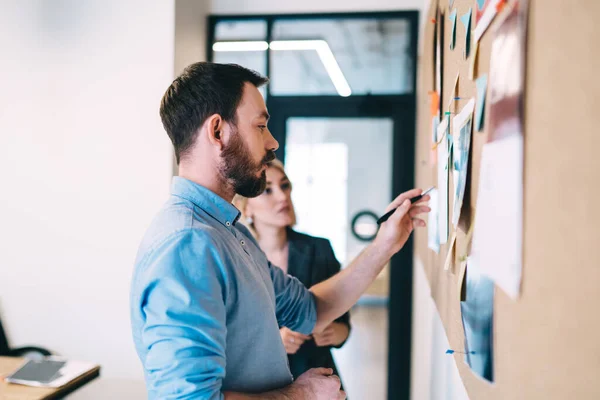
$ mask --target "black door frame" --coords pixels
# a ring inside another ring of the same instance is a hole
[[[399,11],[393,12],[307,14],[209,16],[208,27],[207,60],[212,61],[213,57],[212,47],[216,24],[222,21],[263,20],[267,22],[267,42],[271,42],[271,31],[275,20],[296,19],[399,18],[409,20],[411,36],[410,54],[413,60],[413,89],[410,94],[398,95],[353,95],[348,97],[334,96],[272,96],[267,85],[266,92],[266,101],[271,117],[268,127],[279,143],[278,156],[285,163],[286,121],[291,117],[352,118],[390,118],[393,122],[393,158],[392,193],[397,194],[414,187],[416,120],[416,72],[418,25],[418,11]],[[413,263],[412,240],[409,241],[402,250],[392,258],[390,273],[388,361],[388,399],[398,400],[410,398],[412,323],[412,295]],[[266,70],[268,76],[270,71],[270,52],[266,52]]]

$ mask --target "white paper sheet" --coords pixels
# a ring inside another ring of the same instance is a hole
[[[502,0],[491,0],[489,4],[487,5],[483,14],[481,18],[477,23],[474,34],[475,43],[477,43],[483,35],[493,20],[497,13],[497,9],[498,5]]]
[[[450,241],[450,243],[444,266],[444,270],[449,270],[452,263],[453,263],[455,254],[456,232],[455,230]]]
[[[471,99],[453,120],[452,135],[453,144],[452,148],[453,156],[453,161],[454,205],[452,217],[452,222],[455,227],[458,225],[465,192],[467,175],[468,159],[471,138],[473,114],[475,103],[474,99]]]
[[[447,243],[448,237],[448,181],[449,167],[448,163],[449,159],[448,155],[448,141],[447,132],[449,123],[447,117],[445,117],[438,127],[437,137],[438,139],[437,154],[438,158],[437,162],[438,176],[438,183],[437,187],[438,193],[438,232],[439,243],[443,244]]]
[[[440,249],[439,236],[438,219],[439,215],[438,210],[439,206],[437,189],[433,189],[429,194],[430,195],[430,199],[429,203],[431,210],[428,216],[428,245],[429,249],[433,250],[437,255]]]
[[[471,253],[469,258],[474,260],[480,266],[481,272],[489,277],[514,300],[519,296],[522,268],[522,255],[523,177],[523,138],[519,134],[507,138],[485,144],[482,150],[479,187]]]

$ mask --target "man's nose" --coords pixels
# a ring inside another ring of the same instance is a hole
[[[273,137],[269,129],[267,139],[265,143],[265,146],[267,150],[271,150],[275,151],[279,148],[279,144],[278,141]]]

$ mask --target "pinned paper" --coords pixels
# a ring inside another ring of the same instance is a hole
[[[449,161],[448,134],[449,118],[445,117],[438,126],[437,139],[438,137],[437,156],[437,165],[438,183],[437,187],[438,193],[438,233],[439,243],[443,244],[447,243],[448,237],[448,179],[449,170],[448,165]]]
[[[433,92],[430,92],[430,113],[432,117],[437,115],[438,116],[439,116],[440,108],[440,103],[439,105],[440,98],[439,94],[435,91],[431,91]]]
[[[487,83],[487,74],[484,74],[476,80],[477,94],[477,99],[475,117],[475,128],[477,132],[481,131],[484,125],[484,115],[486,95]]]
[[[465,277],[465,283],[466,299],[460,303],[462,320],[464,329],[465,339],[464,348],[466,353],[464,359],[475,374],[488,381],[493,382],[494,378],[493,361],[494,357],[493,344],[493,328],[494,282],[482,275],[478,263],[469,258],[467,262]]]
[[[458,95],[457,91],[458,89],[459,76],[460,74],[458,71],[454,82],[453,88],[450,94],[450,98],[448,104],[448,109],[449,111],[452,107],[452,103],[453,105]]]
[[[475,103],[472,98],[461,111],[453,120],[453,162],[454,170],[453,174],[454,182],[454,206],[452,218],[452,222],[455,227],[458,225],[463,202],[466,185],[467,175],[467,165],[471,139],[472,119]]]
[[[452,263],[454,259],[455,252],[456,232],[457,231],[455,231],[452,236],[449,247],[446,259],[444,266],[445,271],[449,270]]]
[[[478,10],[482,10],[486,2],[486,0],[477,0]]]
[[[468,261],[468,257],[465,262],[461,262],[459,266],[458,276],[457,283],[457,292],[459,295],[459,300],[461,301],[465,301],[466,299],[466,288],[465,281],[466,269]]]
[[[428,231],[428,248],[432,250],[438,255],[440,248],[439,238],[438,217],[439,216],[438,209],[439,206],[437,189],[434,188],[429,194],[430,198],[429,204],[430,204],[431,211],[428,216],[428,223],[427,227]]]
[[[523,137],[516,135],[505,139],[485,144],[482,150],[477,207],[475,218],[472,248],[470,257],[482,267],[482,273],[489,277],[513,299],[518,298],[520,289],[522,270],[522,246],[523,188],[522,184],[523,162]]]
[[[489,78],[488,119],[489,142],[484,145],[481,152],[479,181],[472,248],[470,255],[481,268],[482,274],[490,278],[513,299],[518,298],[521,284],[523,263],[523,228],[524,150],[522,110],[520,106],[524,100],[526,30],[527,22],[526,7],[520,7],[515,3],[505,19],[496,31],[492,47]]]
[[[432,132],[432,146],[430,152],[430,166],[435,166],[437,162],[437,131],[440,121],[440,119],[438,115],[437,115],[433,117],[432,118],[431,128]]]
[[[469,72],[469,78],[470,80],[474,80],[476,75],[477,71],[476,72],[478,59],[479,42],[476,41],[474,45],[473,54],[471,58],[471,60]]]
[[[466,31],[465,40],[465,49],[464,58],[466,59],[468,58],[470,54],[471,32],[471,21],[472,9],[470,8],[468,12],[464,15],[461,17],[461,21],[465,27]]]
[[[506,0],[486,0],[482,6],[478,8],[476,19],[476,27],[474,31],[474,39],[477,43],[481,38],[493,20],[497,13],[499,8]]]
[[[449,17],[451,24],[450,50],[451,49],[452,51],[455,47],[456,35],[456,26],[457,10],[455,9],[450,13]]]

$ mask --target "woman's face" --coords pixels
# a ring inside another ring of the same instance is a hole
[[[255,226],[265,225],[280,228],[289,226],[293,224],[295,220],[295,215],[293,205],[291,198],[291,184],[287,177],[278,169],[270,166],[266,171],[267,182],[265,191],[257,197],[248,199],[246,210],[246,214],[253,219]]]

